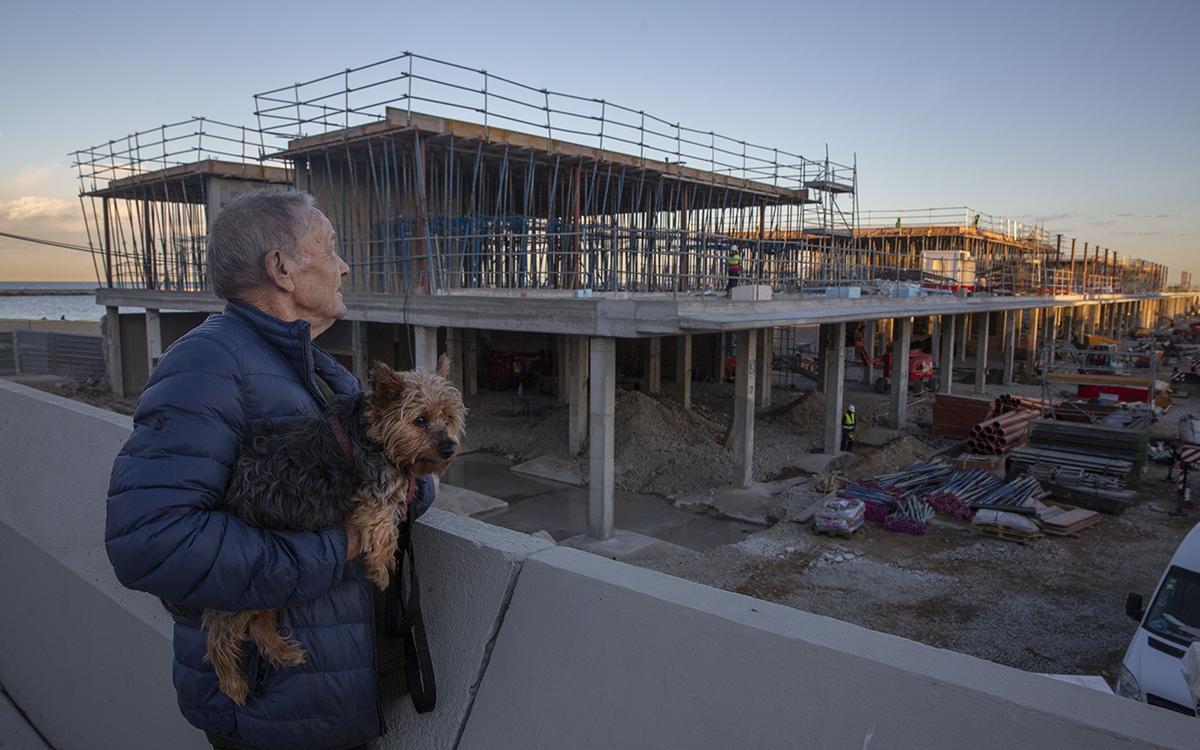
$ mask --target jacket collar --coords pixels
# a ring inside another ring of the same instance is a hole
[[[283,321],[240,299],[229,299],[223,313],[242,321],[252,328],[278,351],[295,371],[300,380],[312,394],[319,404],[325,404],[326,400],[316,383],[315,375],[320,374],[335,392],[352,394],[361,391],[361,386],[356,379],[329,354],[312,342],[310,323],[305,320]]]

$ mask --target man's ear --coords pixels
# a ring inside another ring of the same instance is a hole
[[[388,401],[395,400],[403,390],[403,381],[399,374],[382,362],[376,360],[369,374],[369,381],[372,385],[372,398],[378,400],[384,400]]]
[[[272,284],[283,291],[292,292],[295,288],[294,270],[296,262],[288,252],[277,249],[270,249],[264,257],[263,261],[265,274]]]
[[[447,354],[443,354],[439,356],[437,364],[436,374],[441,377],[448,379],[450,375],[450,370],[451,360]]]

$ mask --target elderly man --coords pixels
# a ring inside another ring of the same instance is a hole
[[[258,192],[233,201],[213,222],[207,242],[209,274],[216,294],[227,301],[226,309],[177,341],[158,362],[139,400],[133,433],[114,463],[108,499],[106,547],[118,578],[126,586],[153,594],[168,602],[176,619],[174,681],[182,713],[219,748],[347,748],[365,743],[385,732],[377,683],[373,589],[356,562],[360,542],[338,526],[305,533],[257,528],[219,509],[233,463],[247,434],[319,412],[333,394],[360,391],[359,381],[311,341],[348,312],[338,287],[349,268],[337,253],[334,229],[309,195],[299,192]],[[304,645],[309,657],[301,667],[274,670],[250,647],[246,661],[252,696],[238,707],[218,689],[216,676],[206,658],[205,638],[198,613],[203,607],[229,611],[281,609],[281,627]],[[434,500],[431,480],[420,481],[413,512],[421,513]]]

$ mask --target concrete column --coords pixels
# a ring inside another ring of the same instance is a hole
[[[953,386],[953,364],[956,340],[955,336],[957,324],[957,316],[949,315],[943,315],[941,323],[941,339],[939,351],[940,357],[937,361],[939,384],[939,392],[948,395],[952,394]]]
[[[757,350],[756,367],[757,377],[755,405],[759,407],[769,407],[772,399],[772,381],[773,373],[772,369],[773,351],[773,327],[759,329],[759,338]]]
[[[1037,348],[1038,350],[1038,328],[1039,318],[1043,312],[1035,308],[1027,310],[1028,320],[1028,332],[1027,347],[1028,357],[1026,363],[1026,371],[1030,377],[1036,376],[1038,364]]]
[[[932,316],[930,323],[930,345],[931,359],[936,364],[939,360],[942,316]]]
[[[120,333],[119,308],[114,306],[107,306],[105,320],[105,342],[108,361],[107,366],[107,373],[111,389],[114,395],[119,398],[124,398],[126,394],[124,386],[122,352]]]
[[[725,333],[716,333],[715,338],[714,377],[714,382],[721,383],[724,379],[725,343]]]
[[[1005,386],[1013,384],[1015,352],[1016,346],[1017,321],[1020,311],[1014,309],[1005,311],[1003,319],[1003,366],[1002,381]]]
[[[986,393],[986,374],[988,363],[989,325],[989,312],[982,312],[974,315],[973,325],[976,329],[976,356],[975,393],[981,395]]]
[[[874,358],[876,350],[876,344],[877,324],[875,320],[869,320],[865,322],[864,340],[864,344],[867,355],[869,359]],[[863,384],[870,386],[875,380],[875,365],[869,365],[864,367],[863,378]]]
[[[692,347],[692,335],[687,334],[676,337],[676,387],[679,400],[685,410],[691,410],[691,390],[693,370],[692,361],[693,356]]]
[[[733,428],[734,485],[746,489],[752,483],[754,435],[754,410],[756,386],[756,355],[758,332],[752,329],[736,332],[735,396]]]
[[[907,424],[909,379],[908,363],[913,327],[913,317],[895,318],[894,338],[892,343],[893,361],[891,384],[890,426],[894,429],[901,429]]]
[[[841,432],[841,419],[843,408],[845,359],[844,355],[845,323],[821,324],[821,347],[827,352],[823,369],[825,385],[825,400],[824,451],[828,454],[835,455],[840,452]]]
[[[460,392],[465,395],[466,379],[465,363],[466,357],[466,349],[465,340],[468,330],[460,328],[447,328],[446,351],[451,360],[451,381]],[[363,348],[366,349],[365,333],[366,325],[364,322],[363,327],[364,339]]]
[[[609,539],[613,534],[614,512],[614,446],[616,358],[615,338],[593,337],[588,342],[590,364],[589,453],[589,498],[588,537],[599,540]]]
[[[480,334],[477,330],[467,329],[464,339],[463,367],[465,386],[464,394],[468,396],[475,396],[478,392],[478,353]]]
[[[157,361],[162,356],[162,342],[161,321],[159,310],[147,308],[145,316],[146,336],[148,367],[147,373],[152,372]]]
[[[967,355],[968,341],[971,331],[973,325],[970,314],[963,314],[958,316],[958,323],[957,328],[959,347],[958,362],[965,363]]]
[[[364,386],[368,381],[368,370],[369,366],[367,348],[366,323],[361,321],[351,321],[352,370],[354,375]]]
[[[554,335],[555,343],[557,370],[557,387],[559,404],[569,404],[569,359],[570,339],[568,335],[562,334]]]
[[[437,347],[437,328],[433,327],[412,325],[414,346],[413,351],[413,365],[414,369],[429,371],[436,371],[438,354]]]
[[[588,433],[589,338],[585,336],[572,336],[568,344],[567,370],[568,414],[568,445],[570,454],[576,457],[583,450],[584,438]],[[615,348],[614,339],[603,339],[612,342]]]
[[[826,376],[830,354],[830,350],[831,342],[826,335],[826,325],[821,325],[818,329],[817,377],[816,391],[822,393],[827,393],[827,380]],[[838,342],[839,352],[842,343]]]
[[[648,393],[657,394],[661,392],[661,381],[662,359],[661,349],[662,341],[661,337],[652,337],[647,340],[647,356],[645,362],[645,371],[646,389]]]

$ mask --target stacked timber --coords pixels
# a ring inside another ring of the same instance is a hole
[[[931,431],[934,435],[959,439],[965,439],[969,437],[973,425],[977,425],[992,415],[995,405],[991,399],[943,394],[937,394],[934,401]]]

